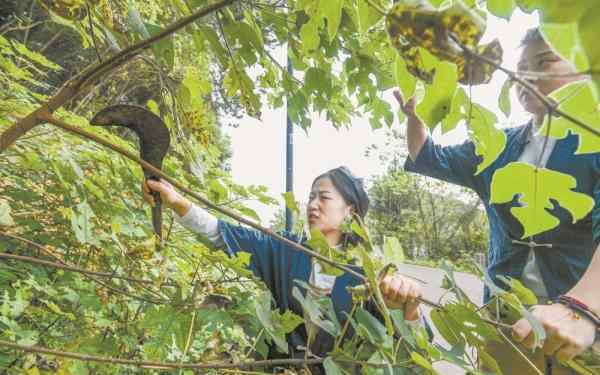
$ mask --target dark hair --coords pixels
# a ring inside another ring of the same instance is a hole
[[[343,166],[328,171],[320,175],[314,179],[312,185],[314,185],[320,178],[329,177],[335,187],[340,193],[347,204],[353,206],[356,214],[362,219],[365,217],[369,207],[369,200],[363,185],[363,180],[354,176],[348,168]]]
[[[545,44],[545,41],[540,31],[539,27],[535,27],[528,30],[527,31],[521,41],[520,46],[521,47],[525,47],[531,44],[539,42],[544,42]]]
[[[341,166],[324,173],[315,178],[312,184],[313,186],[319,179],[327,177],[331,180],[334,186],[340,193],[347,204],[353,206],[355,214],[359,216],[362,221],[365,217],[369,207],[369,200],[363,185],[363,180],[355,177],[347,167]],[[342,239],[344,249],[349,245],[356,245],[363,242],[362,238],[355,233],[344,233]]]

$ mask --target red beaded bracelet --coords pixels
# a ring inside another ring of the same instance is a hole
[[[595,324],[597,329],[600,329],[600,317],[593,312],[589,308],[586,304],[579,300],[573,297],[565,295],[560,295],[555,299],[555,303],[559,303],[566,306],[571,309],[579,313],[591,321]]]

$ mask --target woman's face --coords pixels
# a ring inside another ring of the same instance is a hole
[[[329,177],[323,177],[315,181],[311,190],[307,207],[307,220],[311,229],[318,229],[325,234],[336,231],[340,231],[340,227],[344,221],[345,218],[351,214],[352,207],[346,203],[340,192],[336,189]]]

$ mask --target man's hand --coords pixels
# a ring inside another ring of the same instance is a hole
[[[176,191],[172,185],[161,178],[161,181],[147,180],[142,183],[142,189],[144,200],[152,206],[155,205],[154,199],[151,193],[154,192],[159,192],[162,202],[168,207],[174,210],[180,217],[184,216],[188,212],[192,205],[192,203]]]
[[[428,136],[425,126],[416,114],[415,110],[416,104],[416,100],[414,96],[407,101],[404,101],[399,91],[394,91],[394,95],[399,104],[402,111],[407,117],[407,144],[410,158],[415,161]]]
[[[550,305],[538,305],[533,307],[532,312],[533,316],[540,321],[546,332],[546,338],[542,347],[544,353],[548,355],[555,355],[560,361],[567,361],[589,348],[594,342],[596,331],[596,327],[591,321],[575,312],[568,307],[561,304],[554,304]],[[512,335],[516,342],[521,342],[528,348],[533,349],[534,343],[534,337],[532,327],[526,319],[522,319],[513,325]]]
[[[395,275],[386,276],[380,283],[380,289],[387,307],[391,309],[403,309],[405,319],[409,321],[416,321],[419,317],[419,311],[418,307],[420,303],[419,298],[422,294],[421,286],[414,281],[406,277],[397,274]]]
[[[399,91],[395,90],[393,93],[395,98],[398,102],[402,111],[407,117],[409,120],[414,119],[418,120],[415,110],[416,106],[416,100],[414,96],[407,101],[405,103]]]

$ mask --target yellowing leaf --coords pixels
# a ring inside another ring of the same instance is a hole
[[[594,97],[592,83],[576,82],[568,85],[564,86],[550,95],[553,98],[560,104],[558,108],[564,112],[599,131],[600,131],[600,114],[598,103]],[[563,117],[552,117],[550,127],[550,136],[558,139],[562,139],[568,136],[569,131],[579,136],[579,143],[577,148],[575,154],[595,153],[600,151],[600,138]],[[549,121],[546,117],[546,122],[539,132],[545,134]]]
[[[10,214],[11,212],[11,208],[7,202],[2,200],[0,200],[0,226],[11,226],[15,224]]]
[[[536,169],[533,165],[520,162],[513,162],[502,168],[497,170],[492,178],[490,203],[500,204],[510,202],[520,194],[519,201],[524,206],[511,208],[511,212],[523,226],[524,230],[522,238],[529,237],[552,229],[559,225],[559,220],[547,211],[553,208],[552,199],[557,201],[560,206],[571,213],[574,223],[586,216],[594,206],[594,201],[592,197],[572,190],[578,185],[575,178],[570,175],[544,168]]]

